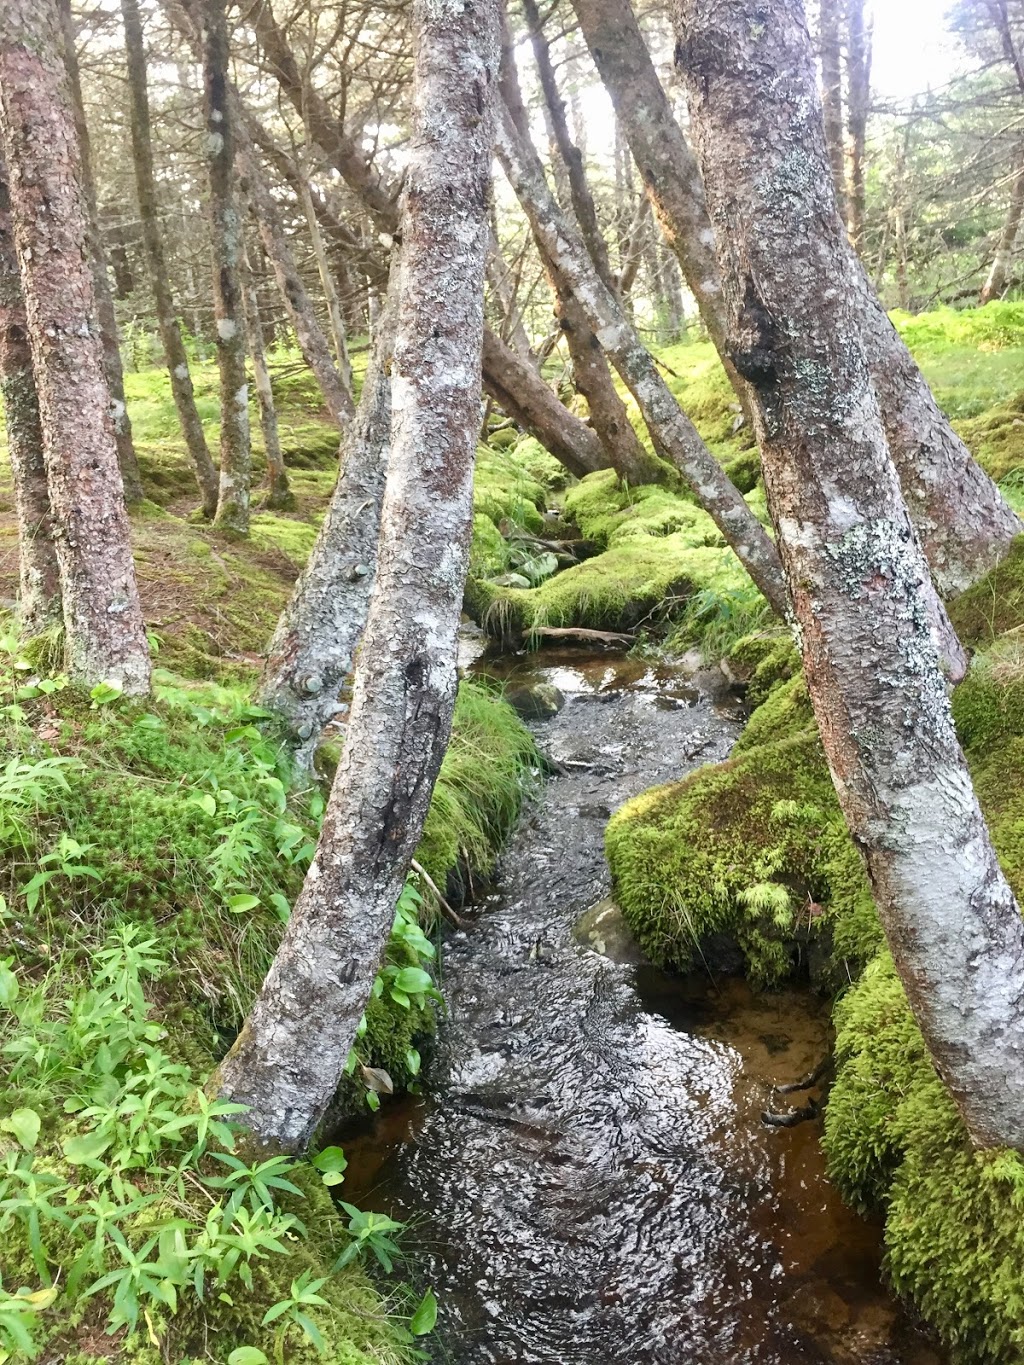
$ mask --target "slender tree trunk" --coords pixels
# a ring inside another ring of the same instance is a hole
[[[497,0],[415,0],[414,132],[404,196],[400,301],[392,379],[393,429],[391,466],[382,517],[380,565],[356,679],[350,726],[316,857],[254,1011],[217,1076],[221,1094],[250,1106],[245,1118],[256,1139],[288,1150],[308,1144],[337,1086],[393,923],[394,907],[419,838],[450,731],[456,688],[455,651],[472,516],[472,475],[479,406],[483,279],[489,237],[487,211],[493,131],[493,98],[499,55]]]
[[[304,177],[299,177],[303,192],[301,198],[320,279],[326,302],[338,369],[342,382],[351,396],[352,387],[352,370],[349,356],[343,312],[336,284],[328,260],[324,242],[308,185]]]
[[[339,709],[337,694],[349,671],[365,623],[376,566],[380,520],[391,435],[391,375],[397,305],[398,266],[396,258],[355,416],[343,440],[341,471],[327,513],[310,556],[272,638],[259,690],[259,703],[285,720],[292,742],[292,761],[297,771],[309,771],[324,729]]]
[[[725,316],[713,236],[704,203],[704,192],[695,158],[675,120],[629,0],[573,0],[573,6],[592,56],[612,102],[660,226],[679,262],[686,283],[697,303],[706,330],[716,346],[742,405],[747,403],[744,385],[733,367],[725,343]]]
[[[44,448],[25,309],[14,240],[6,166],[0,154],[0,392],[2,396],[17,514],[20,584],[19,623],[22,636],[35,636],[61,619],[60,584],[44,458]]]
[[[251,457],[244,307],[241,283],[242,229],[235,197],[235,133],[228,89],[228,43],[225,0],[205,0],[203,37],[204,101],[207,132],[207,152],[210,187],[210,218],[214,272],[214,307],[220,387],[220,480],[215,526],[246,536],[249,530],[251,486]]]
[[[870,33],[865,24],[865,0],[845,0],[847,29],[848,181],[848,223],[850,240],[856,251],[861,252],[864,246],[864,228],[866,203],[865,184],[866,133],[870,96],[871,45]]]
[[[943,596],[953,596],[984,576],[1024,527],[942,414],[912,357],[886,316],[863,268],[856,275],[856,288],[862,304],[864,336],[891,453],[912,518],[921,537],[936,584]],[[728,353],[712,224],[707,215],[699,169],[674,118],[627,0],[574,0],[574,7],[606,87],[627,132],[655,210],[691,289],[699,299],[691,272],[697,267],[714,285],[709,297],[718,300],[720,326],[717,332],[708,324],[709,312],[701,303],[702,316],[721,353]],[[684,246],[700,250],[688,265],[681,252]],[[862,64],[865,81],[870,61],[866,55]],[[853,14],[862,0],[850,0]]]
[[[845,160],[842,68],[841,11],[845,0],[819,0],[818,54],[820,58],[822,99],[825,135],[836,194],[838,211],[846,222]]]
[[[327,102],[303,82],[294,58],[266,0],[257,0],[257,33],[283,92],[292,104],[313,139],[348,186],[362,200],[378,228],[391,237],[399,230],[395,198],[352,138],[335,119]],[[557,414],[551,406],[552,395],[535,369],[517,364],[511,349],[488,331],[484,349],[484,381],[490,393],[504,392],[511,406],[501,403],[508,415],[529,414],[533,425],[523,424],[556,458],[572,459],[578,468],[593,463],[593,432],[564,408]],[[362,260],[377,291],[382,283],[385,271],[363,252]],[[605,458],[599,467],[609,467]]]
[[[144,38],[137,0],[121,0],[128,70],[133,160],[145,256],[156,307],[158,324],[177,414],[188,452],[195,468],[205,514],[212,518],[216,511],[219,482],[217,472],[212,461],[195,401],[187,355],[183,344],[166,262],[161,231],[152,151],[151,126]]]
[[[496,154],[548,258],[556,262],[567,285],[586,312],[599,341],[636,400],[656,447],[683,475],[773,609],[783,617],[789,612],[781,565],[774,546],[674,398],[625,315],[619,300],[604,287],[574,226],[562,215],[549,189],[536,153],[519,135],[510,113],[500,110]]]
[[[243,243],[243,255],[241,263],[244,289],[246,333],[253,365],[265,454],[267,495],[264,505],[272,509],[290,509],[295,506],[295,500],[290,488],[280,443],[279,431],[270,375],[266,361],[256,285],[248,255]]]
[[[496,237],[493,235],[488,258],[486,276],[494,307],[500,318],[503,338],[523,360],[533,360],[532,350],[521,316],[518,312],[509,284],[510,272]]]
[[[54,0],[6,0],[0,19],[0,128],[9,178],[11,212],[26,309],[61,584],[69,673],[83,683],[118,682],[127,694],[146,694],[150,686],[150,663],[133,562],[89,264],[87,208],[81,182],[80,156],[63,61],[60,17]]]
[[[692,126],[718,233],[736,360],[752,385],[768,493],[799,623],[807,681],[843,812],[864,858],[886,935],[929,1050],[977,1144],[1024,1147],[1024,924],[990,843],[955,733],[931,624],[941,611],[890,460],[864,349],[852,258],[833,193],[810,44],[800,0],[682,0],[679,54],[688,82]]]
[[[980,301],[982,305],[1000,297],[1009,278],[1015,245],[1024,208],[1024,141],[1020,141],[1015,151],[1013,175],[1009,205],[990,269],[980,294]]]
[[[341,432],[345,430],[354,412],[353,398],[332,360],[328,340],[318,320],[290,248],[274,198],[271,193],[254,147],[262,131],[244,106],[236,89],[228,82],[227,96],[243,190],[249,201],[264,249],[272,265],[276,281],[305,361],[315,376],[331,417]],[[201,16],[198,0],[163,0],[163,7],[171,22],[198,58],[202,55]]]
[[[142,501],[144,494],[125,396],[123,373],[114,303],[107,273],[106,253],[100,228],[91,155],[91,144],[84,109],[76,47],[76,37],[69,0],[60,0],[65,63],[80,149],[83,184],[88,217],[91,259],[95,294],[104,350],[104,367],[111,399],[111,412],[126,503],[131,505]]]

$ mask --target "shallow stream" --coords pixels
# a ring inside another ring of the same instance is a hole
[[[561,767],[526,812],[502,860],[497,891],[467,911],[472,925],[446,939],[443,984],[449,1008],[422,1095],[383,1109],[370,1133],[349,1142],[345,1198],[412,1220],[410,1278],[436,1289],[442,1310],[432,1359],[463,1365],[825,1365],[941,1365],[943,1358],[915,1329],[881,1285],[879,1229],[846,1209],[825,1178],[816,1121],[783,1130],[762,1125],[760,1113],[804,1100],[779,1098],[771,1087],[803,1077],[825,1056],[829,1039],[827,1007],[805,990],[755,997],[740,981],[672,977],[644,964],[626,936],[598,916],[587,933],[577,921],[609,891],[601,841],[608,814],[632,794],[726,756],[740,728],[737,714],[705,675],[651,667],[620,656],[565,650],[474,666],[515,683],[553,682],[567,698],[560,714],[532,726],[543,748]]]

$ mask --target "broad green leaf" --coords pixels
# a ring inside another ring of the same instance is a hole
[[[0,1006],[12,1008],[19,992],[19,983],[16,974],[4,963],[0,963]]]
[[[75,1165],[94,1163],[110,1144],[111,1137],[98,1132],[94,1132],[64,1140],[62,1147],[63,1152],[68,1161]]]
[[[433,983],[432,979],[427,971],[417,967],[407,967],[398,972],[394,982],[395,988],[402,992],[410,995],[421,993],[429,989]]]
[[[227,1365],[267,1365],[268,1358],[263,1351],[258,1348],[250,1346],[243,1346],[232,1351],[228,1357]]]
[[[410,1330],[414,1336],[421,1336],[430,1333],[434,1328],[436,1324],[438,1309],[437,1299],[432,1289],[428,1289],[421,1300],[410,1321]]]
[[[0,1123],[0,1127],[11,1132],[22,1147],[27,1150],[32,1150],[35,1146],[38,1139],[41,1123],[40,1117],[37,1112],[29,1108],[20,1108],[13,1111],[11,1115]]]
[[[227,898],[227,904],[229,909],[235,913],[242,913],[254,909],[260,905],[260,897],[250,894],[237,894]]]

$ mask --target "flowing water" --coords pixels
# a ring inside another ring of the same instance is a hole
[[[881,1286],[879,1230],[847,1210],[825,1179],[816,1121],[781,1130],[761,1123],[761,1111],[787,1107],[771,1087],[806,1076],[828,1051],[828,1010],[805,990],[756,997],[736,979],[679,979],[645,965],[611,915],[580,916],[608,892],[601,837],[609,813],[631,795],[727,754],[740,726],[734,710],[708,690],[709,677],[578,650],[476,665],[514,682],[554,682],[568,699],[559,715],[533,725],[543,749],[562,766],[526,813],[502,861],[497,891],[468,911],[472,923],[446,940],[442,980],[449,1009],[422,1095],[385,1108],[370,1133],[348,1143],[347,1199],[412,1220],[410,1277],[437,1290],[442,1310],[432,1359],[466,1365],[766,1365],[940,1365],[942,1358],[917,1332]]]

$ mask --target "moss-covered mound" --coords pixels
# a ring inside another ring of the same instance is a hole
[[[693,598],[701,593],[723,601],[753,591],[744,570],[708,515],[683,496],[659,485],[625,489],[612,470],[586,476],[565,494],[565,515],[576,523],[584,539],[604,548],[601,552],[529,589],[478,580],[469,583],[466,605],[483,627],[500,638],[545,626],[577,626],[615,631],[631,631],[641,627],[656,628],[680,619]]]

